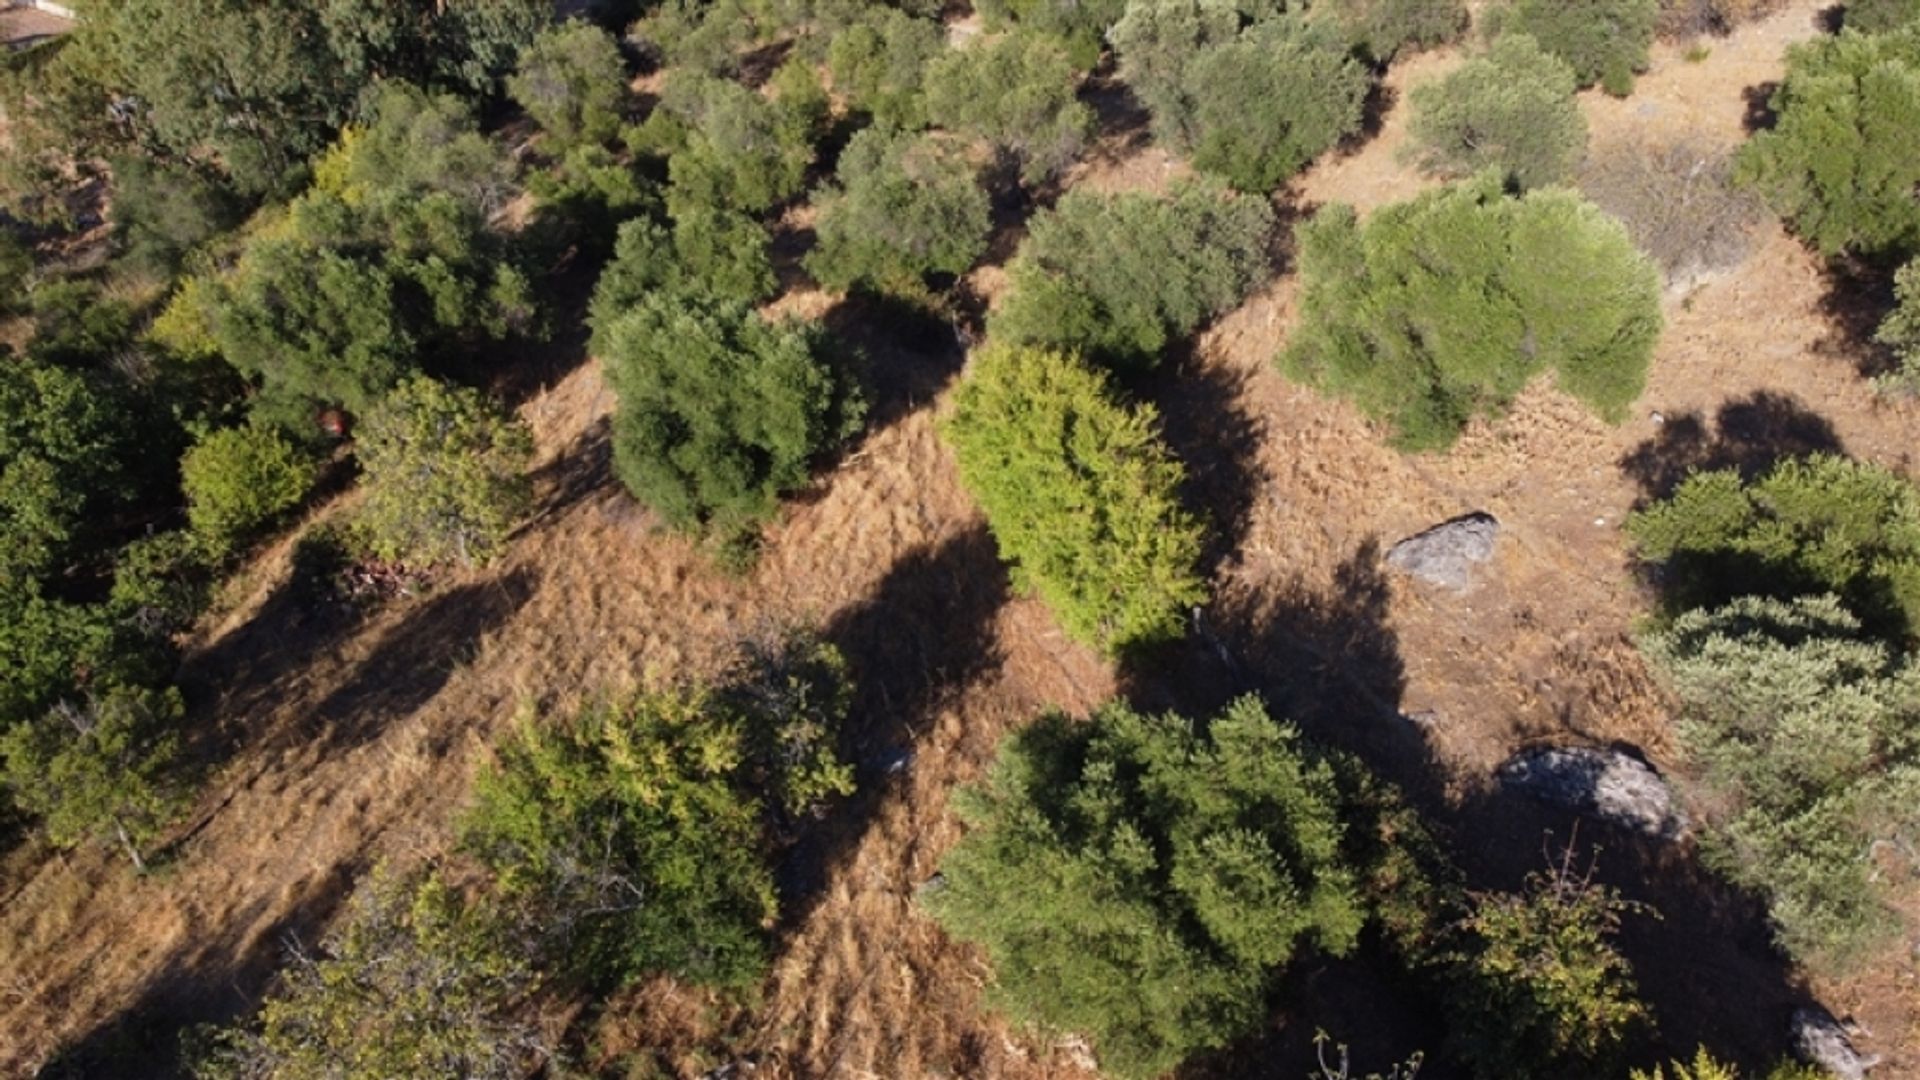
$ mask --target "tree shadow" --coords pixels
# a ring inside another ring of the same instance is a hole
[[[823,321],[833,337],[861,353],[861,379],[867,402],[867,433],[881,431],[932,402],[958,375],[964,365],[966,334],[955,319],[945,318],[922,304],[874,293],[856,290],[829,311]]]
[[[823,628],[822,637],[842,651],[851,669],[854,697],[842,740],[842,751],[855,767],[859,790],[846,804],[799,838],[777,869],[784,921],[799,926],[864,834],[895,776],[910,766],[914,745],[933,713],[969,684],[999,666],[1003,659],[994,624],[1010,593],[1010,584],[993,538],[982,523],[959,534],[908,553],[892,567],[871,596],[840,611]]]
[[[559,516],[613,481],[610,418],[601,416],[550,462],[533,472],[530,478],[538,501],[533,515],[519,527],[521,532],[532,530]]]
[[[1769,80],[1742,89],[1742,96],[1745,106],[1742,121],[1743,131],[1748,135],[1773,129],[1778,124],[1778,116],[1770,103],[1782,84],[1777,80]]]
[[[1896,306],[1894,279],[1899,263],[1843,256],[1829,261],[1822,273],[1823,292],[1818,308],[1827,321],[1827,332],[1813,346],[1814,353],[1846,360],[1861,377],[1870,378],[1895,370],[1898,362],[1892,350],[1875,340],[1882,323]]]
[[[1361,123],[1357,128],[1341,138],[1334,148],[1334,159],[1350,158],[1361,152],[1383,132],[1386,119],[1399,99],[1399,92],[1376,75],[1371,81],[1362,105]]]
[[[1202,559],[1206,570],[1221,564],[1243,545],[1257,497],[1271,479],[1254,452],[1264,438],[1265,422],[1243,404],[1251,374],[1245,370],[1200,362],[1190,355],[1159,364],[1152,372],[1131,381],[1142,399],[1157,404],[1164,441],[1187,469],[1182,501],[1209,520],[1210,527]]]
[[[1097,137],[1092,152],[1081,160],[1114,164],[1122,161],[1152,142],[1150,111],[1138,101],[1129,86],[1110,72],[1089,78],[1081,88],[1078,98],[1094,112]]]
[[[1638,507],[1668,497],[1692,472],[1733,468],[1748,480],[1761,475],[1781,460],[1818,453],[1845,453],[1843,442],[1831,424],[1792,395],[1764,390],[1721,404],[1711,427],[1697,412],[1667,417],[1657,434],[1620,459],[1617,466],[1642,490]]]

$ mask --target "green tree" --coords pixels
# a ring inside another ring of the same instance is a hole
[[[1651,1072],[1636,1069],[1631,1072],[1629,1080],[1739,1080],[1739,1072],[1735,1067],[1723,1063],[1712,1057],[1704,1046],[1699,1046],[1690,1063],[1677,1060],[1670,1062],[1671,1075],[1667,1066],[1656,1064]]]
[[[1181,506],[1177,495],[1185,472],[1157,438],[1157,416],[1149,405],[1130,408],[1114,400],[1102,375],[1066,353],[994,344],[973,357],[971,373],[958,391],[945,432],[959,462],[962,480],[978,502],[1019,587],[1038,593],[1073,637],[1110,653],[1184,635],[1187,611],[1206,597],[1206,585],[1196,570],[1204,528]]]
[[[863,406],[831,361],[826,340],[818,329],[794,322],[770,323],[746,304],[655,292],[597,328],[607,373],[619,399],[613,423],[614,470],[629,490],[676,528],[705,528],[723,540],[736,541],[775,509],[780,496],[805,484],[810,464],[856,430]]]
[[[1883,388],[1890,391],[1901,391],[1911,395],[1920,394],[1920,258],[1903,266],[1895,275],[1895,306],[1878,328],[1876,340],[1892,349],[1898,362],[1895,370],[1882,376],[1880,381]]]
[[[1920,765],[1920,669],[1871,637],[1835,597],[1828,595],[1787,601],[1749,596],[1716,608],[1690,611],[1642,640],[1643,647],[1680,702],[1678,734],[1697,771],[1701,805],[1712,808],[1702,845],[1709,864],[1735,882],[1766,895],[1780,943],[1799,960],[1830,969],[1842,969],[1868,956],[1898,931],[1885,872],[1896,858],[1913,870],[1912,846],[1920,834]]]
[[[1119,57],[1118,72],[1136,98],[1148,110],[1156,140],[1176,150],[1190,150],[1200,136],[1196,121],[1197,105],[1191,93],[1188,76],[1193,61],[1209,48],[1232,42],[1240,33],[1244,15],[1235,0],[1131,0],[1109,37]]]
[[[1920,0],[1850,0],[1843,7],[1844,27],[1868,34],[1889,32],[1910,26],[1920,21]]]
[[[1337,27],[1327,21],[1288,15],[1256,23],[1231,42],[1203,50],[1193,60],[1184,81],[1193,106],[1193,163],[1197,168],[1221,176],[1242,191],[1265,193],[1273,190],[1360,126],[1370,78],[1366,69],[1352,57]]]
[[[1811,244],[1824,254],[1911,252],[1920,242],[1920,158],[1909,151],[1920,139],[1920,25],[1885,34],[1869,35],[1848,32],[1789,47],[1787,74],[1768,104],[1779,119],[1773,128],[1754,134],[1738,156],[1736,177],[1754,187]]]
[[[354,441],[366,495],[357,519],[374,554],[382,558],[420,565],[457,561],[466,565],[485,564],[501,552],[512,529],[529,505],[531,492],[526,470],[532,456],[532,437],[521,422],[500,412],[474,389],[452,386],[423,375],[400,384],[366,416]]]
[[[1385,64],[1403,50],[1433,47],[1454,40],[1468,25],[1468,10],[1463,0],[1308,0],[1303,6],[1315,15],[1332,17],[1355,46],[1378,63]]]
[[[261,427],[226,428],[210,433],[193,446],[181,461],[182,485],[193,530],[217,552],[225,552],[253,536],[304,500],[315,480],[314,462],[275,431]]]
[[[1073,349],[1116,367],[1143,368],[1156,365],[1170,340],[1233,308],[1272,274],[1269,247],[1275,222],[1269,204],[1258,196],[1233,194],[1214,182],[1179,183],[1167,196],[1127,193],[1106,195],[1074,189],[1030,220],[1030,231],[1008,269],[1010,294],[989,322],[994,337],[1011,343]]]
[[[940,883],[923,891],[924,903],[949,934],[984,947],[994,969],[989,1000],[1026,1026],[1089,1035],[1107,1074],[1142,1078],[1164,1074],[1197,1050],[1221,1046],[1262,1024],[1268,995],[1285,965],[1309,948],[1340,956],[1352,950],[1370,918],[1374,879],[1357,843],[1373,826],[1352,808],[1346,775],[1353,768],[1310,751],[1292,726],[1272,721],[1257,699],[1243,698],[1203,724],[1175,715],[1145,716],[1116,701],[1081,723],[1050,713],[1006,739],[984,783],[961,790],[955,803],[969,831],[942,861]]]
[[[516,72],[507,80],[508,92],[562,150],[579,144],[603,144],[620,135],[627,73],[615,39],[603,29],[583,20],[571,20],[545,29],[521,55]]]
[[[797,193],[814,156],[813,141],[819,119],[814,103],[770,100],[738,83],[687,70],[670,72],[659,106],[637,133],[639,148],[667,155],[669,177],[668,208],[676,216],[699,210],[735,210],[756,214]]]
[[[1449,447],[1472,416],[1500,414],[1529,380],[1542,371],[1554,371],[1558,386],[1610,421],[1618,421],[1639,393],[1661,327],[1659,271],[1633,247],[1622,225],[1568,191],[1543,189],[1515,199],[1502,194],[1498,178],[1489,175],[1380,209],[1363,226],[1351,209],[1337,204],[1322,210],[1299,230],[1303,323],[1280,359],[1289,375],[1354,400],[1367,414],[1392,424],[1396,443],[1409,450]]]
[[[695,210],[678,217],[670,227],[645,217],[623,224],[618,231],[613,259],[603,268],[590,303],[588,320],[594,331],[592,349],[603,355],[609,347],[608,331],[619,318],[655,292],[688,299],[703,298],[721,302],[755,303],[772,296],[777,282],[768,255],[770,236],[755,219],[731,211]]]
[[[1018,169],[1023,179],[1032,184],[1065,168],[1077,155],[1094,127],[1092,111],[1075,98],[1078,76],[1074,63],[1056,40],[1031,32],[1018,32],[962,49],[950,50],[928,63],[924,78],[926,114],[934,125],[987,143]]]
[[[872,128],[856,133],[840,156],[836,185],[816,195],[818,244],[806,261],[807,270],[827,288],[846,289],[860,283],[883,290],[911,292],[923,288],[927,273],[965,273],[985,250],[990,224],[990,202],[964,147],[938,135],[915,135]]]
[[[1013,29],[1025,35],[1051,37],[1064,43],[1074,67],[1091,69],[1097,61],[1105,34],[1122,15],[1127,0],[982,0],[979,9],[990,29]]]
[[[1497,169],[1508,183],[1524,189],[1565,182],[1585,151],[1588,125],[1574,97],[1576,80],[1571,67],[1524,35],[1510,34],[1497,39],[1486,54],[1474,58],[1442,78],[1416,86],[1411,93],[1412,113],[1409,130],[1413,158],[1424,171],[1451,178],[1470,176],[1486,169]]]
[[[214,1054],[197,1071],[208,1080],[372,1080],[415,1075],[456,1076],[474,1080],[517,1080],[550,1055],[527,1001],[537,981],[498,922],[435,874],[400,874],[382,863],[352,892],[344,912],[313,954],[296,944],[254,1026],[221,1031]]]
[[[942,26],[931,19],[917,18],[897,9],[882,7],[832,38],[828,53],[828,66],[836,92],[844,96],[852,109],[867,114],[877,126],[915,131],[927,125],[924,84],[927,68],[947,47]]]
[[[125,403],[95,376],[0,355],[0,578],[31,580],[49,572],[60,562],[89,550],[90,527],[124,505],[134,490],[127,461],[135,446],[125,423]]]
[[[1882,467],[1830,455],[1784,461],[1751,482],[1731,468],[1693,474],[1668,498],[1630,516],[1624,524],[1640,559],[1662,566],[1661,578],[1672,611],[1715,605],[1752,593],[1783,598],[1825,592],[1836,593],[1875,630],[1898,639],[1920,634],[1920,491],[1899,475]]]
[[[179,781],[180,749],[176,731],[184,711],[178,691],[112,686],[80,702],[60,701],[37,718],[13,722],[0,738],[0,773],[18,808],[42,819],[52,842],[67,847],[95,837],[109,838],[118,844],[138,870],[145,871],[142,848],[156,838],[186,807],[188,795]]]
[[[1453,985],[1448,994],[1454,1051],[1473,1066],[1474,1075],[1524,1078],[1609,1074],[1630,1028],[1650,1021],[1650,1010],[1639,1001],[1630,966],[1613,942],[1625,915],[1640,910],[1612,889],[1575,870],[1571,848],[1560,867],[1530,875],[1524,892],[1482,894],[1460,926],[1466,942],[1447,959]]]
[[[187,254],[238,223],[238,208],[228,190],[202,170],[187,166],[172,166],[137,155],[122,155],[112,161],[113,195],[111,213],[117,234],[126,247],[127,257],[137,265],[163,273],[172,273]]]
[[[1632,91],[1635,74],[1647,69],[1649,51],[1659,19],[1659,0],[1512,0],[1508,6],[1496,10],[1493,25],[1497,32],[1525,34],[1534,38],[1541,48],[1569,63],[1581,87],[1599,84],[1610,95],[1625,96]]]

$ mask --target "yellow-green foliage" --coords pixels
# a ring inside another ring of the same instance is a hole
[[[217,552],[224,552],[249,539],[303,501],[315,480],[314,462],[276,432],[265,428],[245,427],[217,430],[199,441],[181,460],[181,478],[193,530]]]
[[[1160,442],[1151,406],[1128,407],[1114,398],[1103,376],[1068,353],[992,345],[976,355],[946,427],[964,482],[979,503],[1019,586],[1039,594],[1072,636],[1110,653],[1183,635],[1188,608],[1203,601],[1207,589],[1196,571],[1203,529],[1198,520],[1180,506],[1177,492],[1185,472]]]
[[[1716,1061],[1703,1046],[1698,1049],[1690,1064],[1675,1060],[1668,1066],[1656,1065],[1651,1071],[1635,1070],[1630,1074],[1630,1080],[1739,1080],[1738,1070],[1732,1066]]]

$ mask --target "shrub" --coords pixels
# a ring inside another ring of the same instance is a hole
[[[487,562],[501,552],[512,528],[529,504],[530,488],[525,472],[532,456],[531,436],[521,422],[498,411],[478,391],[419,376],[400,385],[366,417],[356,437],[356,454],[362,467],[365,496],[357,520],[373,553],[380,558],[425,566],[454,560],[469,566]]]
[[[371,1080],[410,1075],[460,1076],[474,1080],[516,1080],[549,1054],[528,1003],[536,980],[495,921],[436,875],[400,874],[382,864],[348,898],[344,914],[320,944],[317,955],[295,945],[275,990],[261,1007],[257,1030],[238,1028],[218,1033],[218,1047],[197,1075],[242,1080]]]
[[[1750,483],[1732,468],[1693,474],[1668,498],[1630,516],[1624,525],[1642,560],[1662,565],[1661,579],[1672,611],[1718,604],[1752,593],[1784,598],[1822,592],[1835,592],[1876,631],[1903,638],[1920,631],[1920,492],[1900,476],[1884,468],[1831,455],[1785,461]]]
[[[1527,34],[1535,39],[1542,48],[1568,62],[1582,88],[1597,83],[1609,94],[1622,97],[1631,92],[1636,73],[1646,70],[1650,47],[1659,17],[1659,0],[1513,0],[1509,6],[1496,11],[1494,26],[1498,32]]]
[[[125,545],[117,554],[108,606],[113,613],[144,635],[160,640],[186,630],[205,608],[211,592],[214,564],[204,539],[193,531],[182,529],[149,535]]]
[[[1282,967],[1308,948],[1340,956],[1352,950],[1371,913],[1371,869],[1353,845],[1373,824],[1352,811],[1345,788],[1351,765],[1310,752],[1292,726],[1274,722],[1256,699],[1244,698],[1204,724],[1175,715],[1145,716],[1116,701],[1083,723],[1052,713],[1007,738],[984,783],[962,790],[955,803],[970,831],[942,860],[940,884],[923,891],[924,903],[949,933],[984,947],[995,971],[989,999],[1025,1025],[1090,1036],[1107,1075],[1144,1078],[1166,1073],[1194,1051],[1223,1045],[1260,1025]]]
[[[1052,209],[1036,214],[1009,270],[1010,295],[989,322],[994,337],[1008,342],[1079,350],[1114,366],[1142,368],[1156,365],[1169,340],[1234,307],[1271,274],[1268,250],[1274,219],[1264,198],[1233,194],[1212,183],[1182,183],[1165,197],[1134,193],[1106,195],[1080,190],[1069,191]]]
[[[1622,916],[1638,909],[1609,888],[1575,871],[1572,850],[1552,873],[1534,872],[1521,894],[1482,894],[1460,926],[1467,940],[1450,958],[1453,986],[1448,995],[1454,1051],[1472,1065],[1474,1075],[1523,1078],[1608,1074],[1628,1030],[1651,1019],[1648,1009],[1638,1001],[1630,966],[1611,940],[1619,932]]]
[[[1175,150],[1189,151],[1199,136],[1195,121],[1197,107],[1189,87],[1188,73],[1195,58],[1210,48],[1234,41],[1242,27],[1242,13],[1234,0],[1132,0],[1108,36],[1119,56],[1118,72],[1136,99],[1149,111],[1155,139]]]
[[[1910,251],[1920,242],[1920,158],[1909,151],[1920,139],[1920,25],[1884,35],[1845,33],[1790,47],[1787,74],[1768,104],[1778,118],[1774,128],[1756,133],[1737,157],[1737,178],[1752,185],[1808,242],[1828,256],[1850,251],[1870,254]]]
[[[1484,55],[1471,59],[1446,77],[1416,86],[1410,95],[1413,110],[1409,133],[1415,159],[1425,171],[1455,179],[1489,169],[1498,170],[1509,184],[1526,189],[1564,181],[1584,153],[1588,125],[1574,97],[1575,79],[1572,68],[1524,35],[1504,35]]]
[[[588,320],[593,329],[592,349],[604,355],[609,345],[607,330],[624,314],[656,292],[717,302],[755,303],[771,296],[777,282],[768,256],[770,237],[760,223],[745,215],[728,211],[702,210],[685,213],[670,226],[642,217],[620,226],[612,260],[602,269],[589,308]]]
[[[1710,864],[1734,881],[1766,895],[1780,941],[1797,959],[1838,968],[1867,955],[1899,926],[1887,908],[1886,860],[1911,851],[1919,827],[1920,761],[1912,736],[1920,722],[1920,669],[1896,659],[1886,644],[1868,639],[1860,622],[1831,595],[1787,601],[1749,596],[1715,609],[1688,612],[1644,639],[1643,646],[1682,704],[1677,732],[1700,773],[1701,803],[1714,809],[1702,846]]]
[[[1656,1064],[1651,1072],[1636,1069],[1630,1073],[1629,1080],[1739,1080],[1739,1072],[1735,1067],[1720,1062],[1711,1056],[1705,1047],[1700,1046],[1690,1064],[1676,1060],[1670,1063],[1671,1071],[1670,1076],[1667,1066]]]
[[[82,373],[8,356],[0,356],[0,579],[34,580],[89,548],[89,523],[107,518],[135,492],[128,464],[137,444],[126,427],[126,405],[101,382]]]
[[[632,493],[676,528],[705,528],[724,539],[736,539],[773,511],[780,496],[805,484],[810,464],[853,432],[863,410],[857,396],[829,359],[827,342],[818,329],[794,322],[769,323],[744,303],[692,299],[668,293],[653,293],[625,312],[598,326],[608,377],[620,399],[613,423],[614,471]]]
[[[1913,395],[1920,394],[1920,259],[1916,259],[1900,269],[1895,276],[1895,306],[1878,328],[1876,340],[1894,350],[1897,363],[1895,370],[1883,376],[1880,381],[1883,390]]]
[[[1622,226],[1569,192],[1543,189],[1515,199],[1503,196],[1496,178],[1485,177],[1378,210],[1363,227],[1349,207],[1326,207],[1299,230],[1303,321],[1280,361],[1290,375],[1354,400],[1368,414],[1393,424],[1396,442],[1408,449],[1446,448],[1475,414],[1498,415],[1536,373],[1552,370],[1559,387],[1614,422],[1639,393],[1661,325],[1658,270],[1632,246]]]
[[[1331,16],[1354,46],[1378,63],[1386,64],[1404,49],[1423,49],[1446,43],[1458,37],[1468,26],[1469,14],[1465,0],[1311,0],[1303,6],[1316,15]]]
[[[958,459],[962,480],[979,503],[1019,586],[1038,593],[1073,637],[1111,653],[1183,635],[1187,610],[1205,598],[1205,584],[1196,572],[1203,529],[1180,505],[1177,494],[1185,473],[1159,442],[1152,407],[1129,408],[1113,400],[1103,377],[1067,353],[997,345],[974,356],[973,371],[957,393],[946,433]]]
[[[126,246],[128,258],[138,266],[169,275],[187,254],[237,223],[238,209],[230,192],[210,176],[189,166],[170,166],[137,154],[115,158],[110,167],[113,179],[112,216],[116,232]]]
[[[1576,176],[1576,186],[1594,203],[1623,222],[1636,244],[1660,264],[1671,284],[1738,265],[1750,250],[1762,207],[1749,191],[1733,184],[1731,155],[1723,151],[1684,142],[1652,147],[1629,139],[1590,152]]]
[[[841,155],[836,186],[816,195],[818,245],[806,260],[807,270],[829,289],[848,289],[859,282],[883,290],[912,292],[921,288],[927,273],[963,274],[985,250],[990,224],[990,202],[963,147],[934,134],[919,136],[870,128],[855,134]]]
[[[804,638],[771,664],[749,659],[746,689],[647,692],[595,703],[558,723],[525,719],[475,782],[475,802],[463,826],[467,845],[494,869],[503,895],[531,917],[549,956],[590,985],[604,986],[662,971],[699,983],[739,988],[763,978],[768,958],[766,932],[778,912],[765,835],[763,791],[794,812],[823,796],[851,790],[850,773],[831,753],[847,703],[840,658],[831,649]]]
[[[818,116],[802,104],[768,99],[738,83],[687,70],[675,70],[669,75],[658,107],[634,137],[638,149],[666,154],[668,161],[668,208],[676,217],[699,210],[731,210],[756,214],[797,193],[814,156],[813,140]]]
[[[181,462],[182,487],[187,500],[189,520],[195,532],[217,552],[227,551],[258,534],[303,501],[314,483],[315,471],[311,460],[276,432],[262,427],[226,428],[208,434],[189,450]]]
[[[1360,127],[1370,80],[1367,70],[1351,56],[1337,29],[1319,20],[1283,15],[1253,25],[1232,41],[1201,51],[1192,62],[1184,83],[1193,105],[1193,163],[1199,169],[1219,175],[1242,191],[1268,193]]]
[[[1030,184],[1065,168],[1078,153],[1094,126],[1091,109],[1076,100],[1077,71],[1066,53],[1056,41],[1030,32],[1017,32],[999,39],[944,53],[926,66],[924,82],[927,115],[933,124],[988,144],[1011,161]]]
[[[61,701],[35,719],[15,721],[0,737],[0,775],[19,809],[42,819],[51,842],[64,848],[98,836],[118,843],[137,869],[145,870],[141,851],[185,809],[190,796],[180,781],[180,747],[176,731],[184,710],[177,691],[111,686],[81,702]]]
[[[979,9],[988,27],[994,29],[1016,27],[1018,32],[1030,37],[1050,37],[1065,42],[1073,65],[1084,70],[1093,67],[1098,59],[1103,38],[1109,29],[1122,15],[1127,0],[982,0]]]
[[[582,144],[604,144],[620,134],[627,72],[616,41],[607,32],[584,20],[569,20],[546,29],[521,53],[516,71],[507,81],[508,92],[561,149]]]
[[[1920,0],[1850,0],[1843,7],[1843,23],[1846,28],[1869,34],[1881,33],[1902,29],[1920,21]]]
[[[916,18],[894,8],[880,8],[834,37],[828,51],[828,64],[835,90],[845,97],[852,109],[869,115],[876,126],[914,131],[927,125],[924,79],[928,66],[948,48],[941,25],[929,19]]]

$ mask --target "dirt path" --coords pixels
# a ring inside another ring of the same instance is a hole
[[[911,895],[958,833],[946,799],[985,765],[999,736],[1044,707],[1086,708],[1123,687],[1149,700],[1259,687],[1302,715],[1346,710],[1344,730],[1314,724],[1451,802],[1474,872],[1496,879],[1535,858],[1538,820],[1483,800],[1487,772],[1517,744],[1545,738],[1627,742],[1672,765],[1663,706],[1628,639],[1643,599],[1632,585],[1618,523],[1643,490],[1623,461],[1656,475],[1710,446],[1837,443],[1862,458],[1905,463],[1920,415],[1880,406],[1832,346],[1818,265],[1772,225],[1742,267],[1672,303],[1648,392],[1630,421],[1611,429],[1545,388],[1444,456],[1401,456],[1356,412],[1284,381],[1268,362],[1292,325],[1293,283],[1284,278],[1207,332],[1188,367],[1156,384],[1169,431],[1231,542],[1208,625],[1233,664],[1196,675],[1116,672],[1064,640],[1037,604],[1013,597],[936,433],[939,394],[959,364],[949,345],[912,329],[868,343],[888,382],[876,431],[771,531],[764,560],[746,580],[721,575],[684,542],[663,535],[606,480],[604,418],[612,398],[589,364],[525,406],[541,447],[543,511],[502,565],[346,629],[296,617],[267,574],[260,596],[211,637],[190,666],[198,683],[221,690],[197,714],[246,746],[211,789],[182,859],[146,881],[89,852],[45,864],[0,915],[0,1075],[25,1074],[67,1042],[107,1056],[124,1045],[136,1076],[151,1033],[248,1008],[286,933],[311,934],[354,875],[380,854],[440,851],[474,759],[519,708],[557,705],[598,687],[699,671],[731,637],[774,620],[811,619],[849,652],[861,681],[857,737],[864,794],[827,836],[777,967],[745,1035],[777,1076],[1079,1076],[1074,1047],[1031,1048],[978,1010],[984,967],[912,912]],[[1792,987],[1757,940],[1704,941],[1736,916],[1685,893],[1665,926],[1632,942],[1675,1042],[1705,1039],[1749,1055],[1775,1050]],[[1631,99],[1586,98],[1596,140],[1680,131],[1738,139],[1748,90],[1778,76],[1783,45],[1811,35],[1816,4],[1803,1],[1688,60],[1665,47]],[[1491,581],[1465,600],[1441,600],[1378,578],[1378,546],[1444,518],[1479,508],[1506,526]],[[1891,1076],[1920,1075],[1913,1037],[1920,1000],[1891,967],[1819,992],[1836,1009],[1866,1019]],[[1379,206],[1423,183],[1395,162],[1405,109],[1393,109],[1376,141],[1307,175],[1300,197]],[[1133,141],[1081,169],[1075,181],[1116,189],[1160,185],[1181,166]],[[1416,1049],[1424,1021],[1380,1011],[1382,1054]],[[1456,62],[1442,53],[1403,64],[1388,80],[1398,92]],[[1624,878],[1669,856],[1622,849],[1612,858]],[[1382,998],[1361,996],[1346,1015],[1372,1017]],[[1330,999],[1356,995],[1343,968]],[[1327,1018],[1291,1017],[1290,1034]]]

